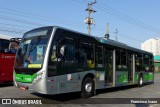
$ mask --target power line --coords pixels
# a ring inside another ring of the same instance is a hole
[[[7,20],[11,21],[18,22],[31,25],[38,26],[44,26],[44,24],[41,24],[33,22],[23,20],[11,17],[6,16],[2,16],[1,14],[0,19],[3,20]]]
[[[103,4],[104,3],[98,2],[100,4],[98,8],[97,6],[97,8],[105,12],[106,13],[107,13],[115,17],[127,22],[135,25],[144,29],[156,32],[160,32],[160,29],[154,27],[150,25],[144,23],[137,20],[122,13],[108,6]]]
[[[49,22],[57,22],[63,24],[73,25],[78,27],[82,27],[78,25],[81,25],[79,24],[74,24],[73,21],[66,20],[58,18],[52,17],[48,17],[40,15],[37,15],[33,14],[20,11],[13,9],[15,10],[11,9],[0,7],[0,9],[11,11],[13,11],[11,12],[4,12],[4,11],[0,13],[3,13],[11,15],[12,14],[13,15],[29,18],[34,19],[38,20],[36,19]],[[14,13],[13,12],[18,12],[16,14]],[[22,14],[19,14],[20,13]]]
[[[17,31],[24,32],[27,30],[17,29],[13,28],[3,27],[0,26],[1,29],[8,29]]]
[[[120,33],[120,37],[126,37],[124,38],[128,37],[126,38],[136,41],[143,42],[143,40],[140,40],[136,38],[129,36],[125,36],[125,35]],[[76,0],[72,0],[70,1],[78,2],[84,4],[86,4],[88,2]],[[104,29],[102,29],[98,28],[98,30],[104,31]],[[98,3],[96,4],[99,4],[99,0]],[[104,11],[104,7],[103,10],[101,9],[103,11]],[[121,16],[120,18],[122,18]],[[101,2],[101,4],[102,4],[102,3]],[[107,5],[107,7],[108,7],[108,6]],[[125,20],[125,19],[124,18],[124,20]],[[148,29],[147,28],[147,30],[148,30]]]
[[[126,36],[123,34],[119,33],[119,37],[124,37],[124,38],[128,37],[126,38],[130,39],[134,41],[143,42],[143,40],[137,39],[133,37],[129,36]]]
[[[12,12],[13,13],[7,12],[6,13],[6,14],[19,16],[29,18],[35,19],[36,17],[36,19],[50,22],[54,22],[52,21],[47,19],[49,18],[41,15],[37,15],[24,12],[15,10],[16,9],[11,9],[3,8],[3,9],[3,10],[12,11]],[[9,21],[8,20],[10,21],[22,23],[32,25],[37,26],[44,26],[42,24],[40,25],[39,24],[40,23],[37,23],[38,25],[37,25],[34,23],[30,21],[28,21],[20,20],[16,18],[17,19],[16,21],[14,17],[14,21],[13,18],[10,17],[5,20]],[[59,19],[53,18],[50,19],[55,19],[57,21],[61,21],[65,23],[62,23],[66,25],[68,22],[68,25],[73,25],[77,26],[77,25],[77,24],[70,23],[74,21],[62,20],[61,20],[58,18]],[[76,1],[80,3],[86,4],[87,3],[83,1],[73,0],[71,1]],[[3,21],[5,17],[3,17],[2,19]],[[78,24],[78,27],[81,27],[82,29],[82,26],[79,26]],[[101,29],[102,31],[106,31],[102,29]],[[14,13],[13,12],[16,12],[16,14]],[[100,29],[99,27],[98,30],[100,30]],[[0,7],[1,9],[2,9],[2,7]],[[37,18],[40,17],[42,18]],[[128,35],[127,37],[129,37]],[[44,18],[46,19],[43,19]]]
[[[72,1],[81,3],[86,4],[88,2],[85,2],[81,0],[82,1],[76,0],[70,0]]]
[[[20,34],[24,34],[24,32],[12,29],[4,28],[0,28],[0,31],[4,32],[13,33]]]
[[[145,40],[138,39],[134,37],[130,36],[129,36],[126,34],[122,32],[118,32],[119,37],[121,37],[129,39],[135,41],[143,42]],[[111,31],[113,32],[109,32],[113,35],[115,35],[115,32],[114,34],[115,31]],[[113,37],[115,36],[110,36]]]
[[[27,13],[20,11],[14,10],[16,9],[11,9],[0,7],[0,9],[7,10],[7,12],[1,11],[1,13],[5,13],[6,14],[19,16],[29,18],[35,19],[38,20],[36,19],[44,21],[53,22],[53,20],[51,21],[52,20],[48,20],[47,16],[44,20],[43,18],[45,17],[41,15],[39,16],[40,15],[36,16],[32,14],[28,13]],[[59,23],[61,23],[65,25],[69,25],[72,26],[72,25],[76,26],[80,28],[82,28],[82,26],[81,25],[77,23],[76,25],[76,23],[74,24],[73,22],[65,20],[63,21],[59,20]],[[33,25],[31,24],[33,23],[26,23],[26,22],[23,24],[30,24]],[[15,14],[14,12],[18,12],[18,15],[17,13]],[[24,14],[26,15],[21,15],[20,13]],[[21,20],[20,23],[23,23]],[[12,11],[12,12],[8,12],[8,11]],[[38,17],[42,16],[41,17],[41,18]],[[15,21],[18,22],[20,21]],[[35,25],[37,24],[33,24],[34,25]],[[103,29],[98,29],[101,30]],[[13,21],[12,19],[11,21]],[[41,26],[43,26],[42,24]],[[63,23],[64,22],[66,23]]]
[[[23,28],[21,27],[26,28],[30,28],[31,29],[33,27],[29,27],[16,25],[11,24],[3,23],[0,22],[0,25],[4,25],[9,26],[18,27]]]
[[[137,23],[136,21],[136,23],[130,20],[123,18],[125,17],[120,16],[116,15],[118,14],[112,13],[109,11],[107,11],[101,8],[97,7],[98,9],[108,13],[109,14],[118,18],[122,20],[132,24],[139,27],[143,28],[143,29],[155,32],[160,32],[159,30],[154,29],[147,26],[142,25]]]
[[[113,16],[127,22],[142,28],[146,30],[148,30],[156,32],[160,32],[160,29],[154,27],[139,21],[134,19],[135,18],[132,18],[114,9],[113,9],[110,7],[106,5],[105,5],[99,1],[98,2],[98,6],[95,6],[96,8],[100,10]],[[83,2],[76,0],[71,0],[74,1],[82,3],[86,3],[83,1]]]

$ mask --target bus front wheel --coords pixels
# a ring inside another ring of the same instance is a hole
[[[95,84],[94,83],[93,79],[91,77],[87,77],[87,79],[86,77],[82,84],[81,97],[83,98],[87,98],[91,97],[94,93]]]

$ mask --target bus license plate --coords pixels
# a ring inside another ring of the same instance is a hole
[[[28,87],[20,86],[20,90],[26,90],[27,88]]]

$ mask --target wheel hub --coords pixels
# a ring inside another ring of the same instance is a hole
[[[143,83],[143,79],[141,77],[140,79],[140,85],[144,84]]]
[[[87,83],[85,86],[86,93],[87,92],[91,92],[92,88],[92,84],[91,83]]]

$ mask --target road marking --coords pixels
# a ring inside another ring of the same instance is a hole
[[[157,105],[158,104],[155,104],[148,107],[153,107]]]

